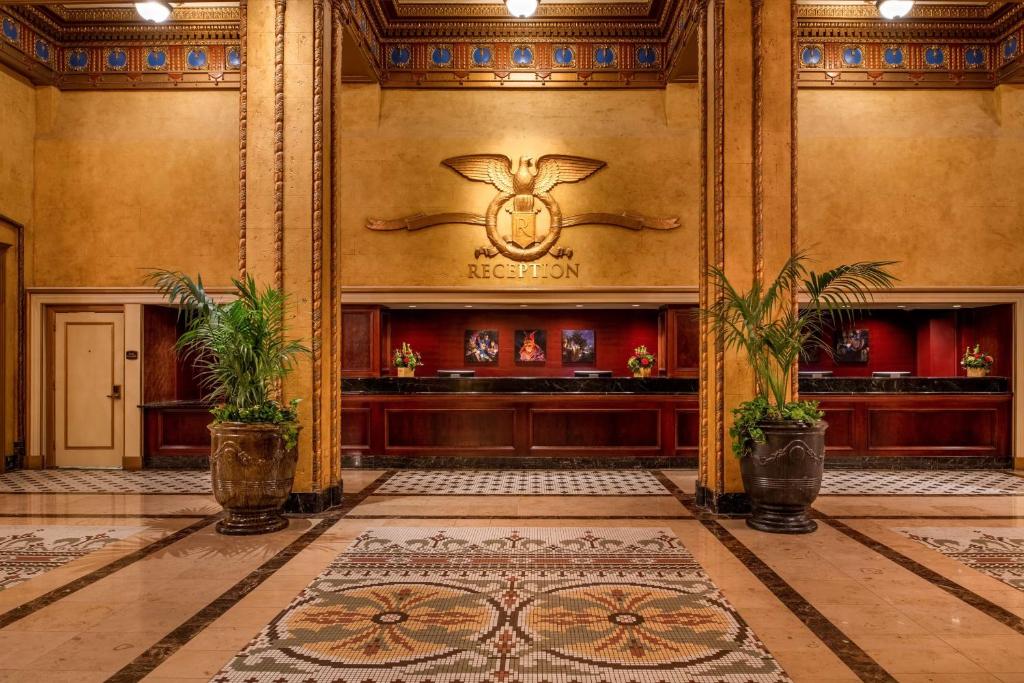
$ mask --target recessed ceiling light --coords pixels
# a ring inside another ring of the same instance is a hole
[[[578,308],[582,308],[583,306],[583,304],[576,304],[577,309]]]
[[[408,308],[415,308],[418,306],[416,305],[408,305]]]
[[[907,308],[906,305],[897,305],[897,308],[900,309],[905,309]]]
[[[471,308],[474,306],[466,304],[468,305],[464,305],[464,308]]]
[[[630,306],[634,307],[638,307],[641,305],[637,304],[633,304]]]
[[[506,6],[509,12],[514,16],[520,18],[527,18],[532,16],[535,12],[538,6],[538,0],[506,0]]]
[[[961,308],[963,306],[959,304],[954,304],[952,307],[952,308],[957,309]]]
[[[914,0],[878,0],[875,5],[882,17],[889,20],[899,19],[905,17],[914,7]]]
[[[135,7],[137,12],[142,19],[155,23],[163,23],[169,18],[172,12],[172,8],[170,4],[161,0],[146,0],[148,1],[135,3]]]
[[[519,307],[524,308],[528,306],[527,304],[520,304]]]

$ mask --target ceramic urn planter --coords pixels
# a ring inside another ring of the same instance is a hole
[[[213,492],[218,503],[224,508],[225,517],[215,525],[218,532],[229,535],[253,535],[273,532],[286,528],[289,522],[282,514],[283,507],[292,489],[297,461],[297,446],[285,451],[285,442],[280,426],[271,424],[225,422],[212,424],[208,427],[212,437],[210,460]]]
[[[767,440],[762,444],[756,444],[749,454],[741,459],[741,469],[744,486],[752,502],[752,515],[747,521],[748,526],[764,532],[796,534],[813,532],[818,526],[806,513],[817,496],[821,485],[824,463],[826,422],[820,421],[814,424],[794,422],[776,422],[760,424]]]

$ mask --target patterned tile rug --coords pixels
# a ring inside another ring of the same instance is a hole
[[[996,470],[919,470],[897,471],[859,470],[826,470],[820,495],[992,495],[996,496],[1015,495],[1024,495],[1024,478]]]
[[[398,527],[367,530],[211,681],[218,683],[294,683],[318,681],[341,683],[675,683],[682,682],[788,683],[788,676],[670,531],[648,528],[455,528],[443,530]]]
[[[398,472],[376,491],[376,495],[545,495],[562,496],[629,495],[634,496],[669,495],[669,493],[651,472],[642,470],[479,470],[473,471],[451,470],[408,470]]]
[[[144,527],[130,526],[100,527],[68,525],[39,527],[26,525],[0,525],[0,590],[19,584],[33,577],[56,568],[104,547],[110,543],[130,536],[142,531]]]
[[[208,494],[212,492],[209,470],[144,470],[140,471],[49,469],[45,470],[18,470],[0,475],[0,493],[116,493],[139,494]]]
[[[908,527],[895,530],[976,570],[989,575],[1019,590],[1024,591],[1024,528],[988,527]]]

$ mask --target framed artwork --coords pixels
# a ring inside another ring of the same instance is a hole
[[[465,362],[469,364],[497,364],[499,355],[499,334],[497,330],[466,330],[464,348]]]
[[[579,330],[562,330],[561,337],[562,363],[567,365],[580,364],[596,364],[596,340],[595,331],[591,329],[581,329]]]
[[[515,330],[515,362],[525,364],[546,363],[546,330]]]
[[[836,338],[835,358],[836,362],[851,363],[867,363],[869,358],[869,331],[865,329],[852,329],[838,332]]]

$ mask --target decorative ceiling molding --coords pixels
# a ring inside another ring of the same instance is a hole
[[[237,88],[240,59],[237,8],[233,20],[223,18],[225,8],[198,8],[185,19],[158,25],[111,20],[106,14],[107,8],[61,8],[57,11],[50,7],[23,5],[2,5],[0,9],[0,61],[38,84],[53,85],[61,89],[88,89]]]
[[[908,17],[899,23],[929,20],[948,20],[975,19],[990,22],[1000,13],[1016,3],[1010,2],[991,2],[983,5],[973,4],[941,3],[929,4],[918,2]],[[882,21],[873,2],[864,2],[854,3],[797,3],[798,18],[808,18],[854,20],[859,19],[875,22]]]
[[[1016,3],[992,3],[984,8],[990,12],[988,21],[966,22],[959,19],[939,22],[906,21],[888,22],[879,21],[806,19],[802,15],[805,6],[800,4],[795,40],[800,65],[797,84],[801,87],[934,88],[991,89],[1002,83],[1020,82],[1024,71],[1020,68],[1024,30],[1024,5]]]

